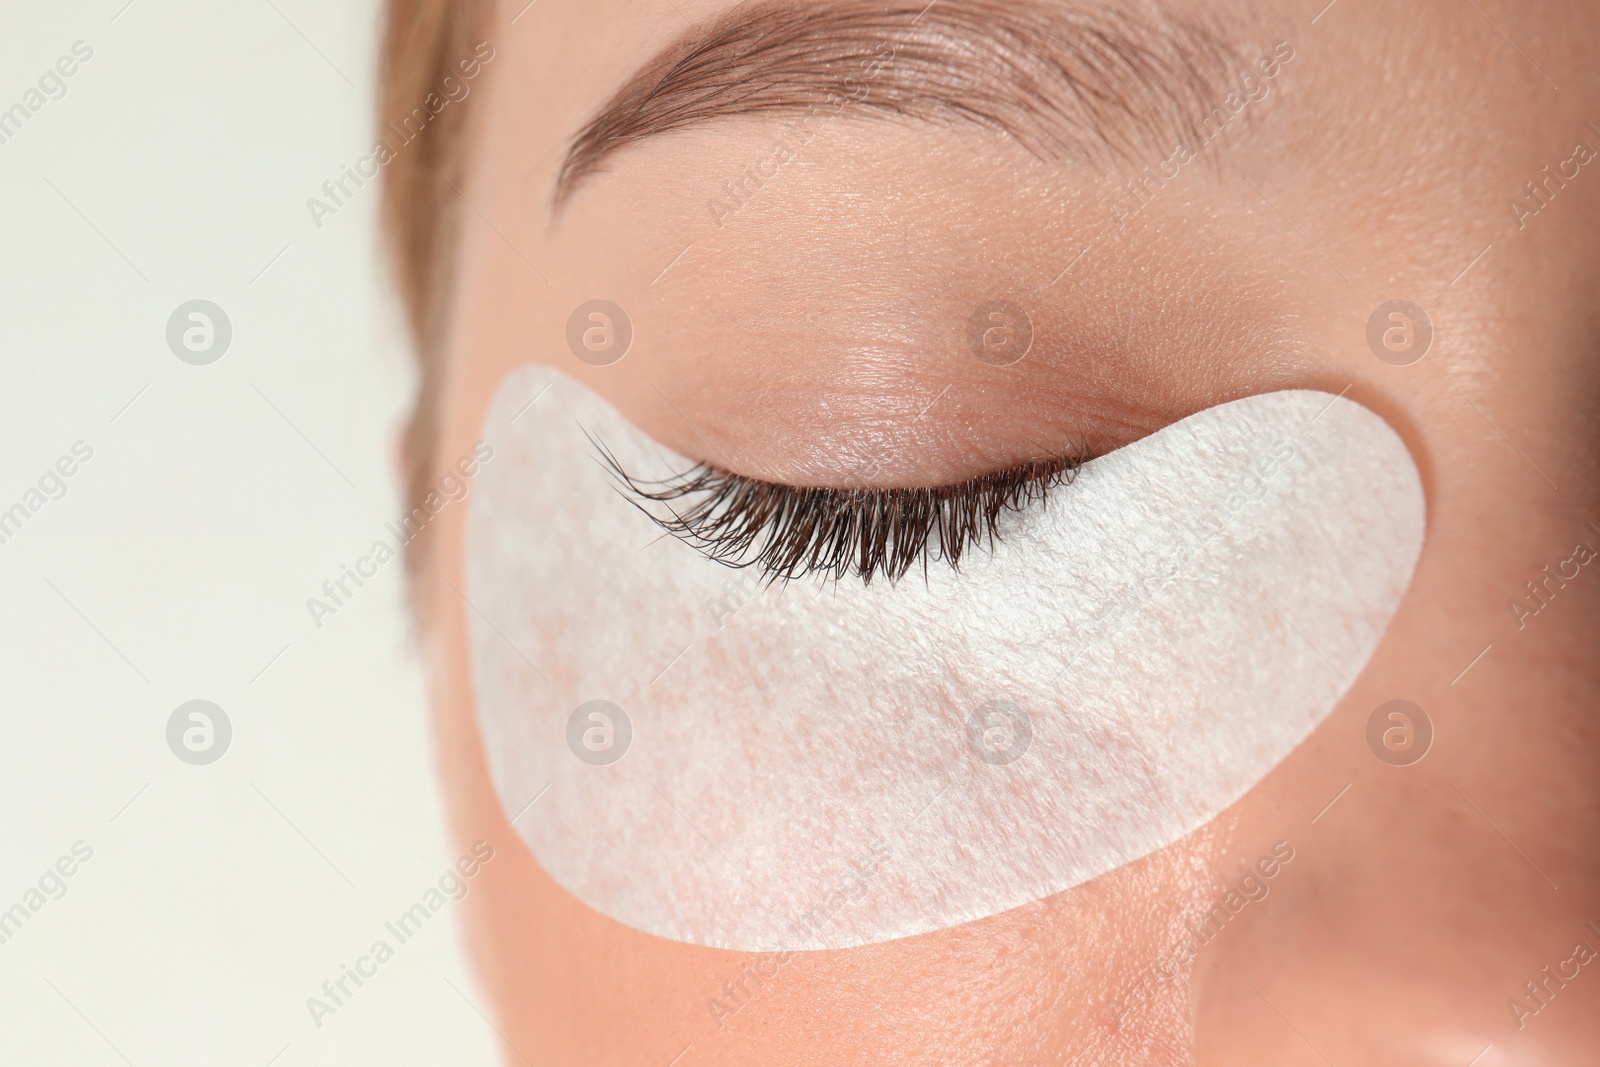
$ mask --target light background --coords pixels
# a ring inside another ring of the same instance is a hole
[[[371,182],[318,228],[305,201],[371,148],[378,9],[373,2],[120,0],[48,5],[7,0],[0,44],[0,111],[13,106],[79,40],[94,54],[0,149],[0,511],[16,503],[79,440],[94,454],[0,550],[0,723],[0,911],[12,907],[80,839],[94,855],[0,950],[0,1063],[179,1065],[489,1064],[499,1059],[457,939],[461,905],[451,903],[318,1029],[305,1002],[373,943],[452,863],[429,752],[422,683],[404,612],[403,565],[393,561],[318,629],[305,601],[366,550],[400,512],[392,455],[413,382],[396,305],[388,290],[375,232],[378,188]],[[176,359],[164,336],[172,310],[197,297],[220,304],[233,324],[232,344],[219,362],[197,367]],[[191,767],[167,749],[166,720],[181,702],[213,700],[229,715],[235,736],[220,762]]]

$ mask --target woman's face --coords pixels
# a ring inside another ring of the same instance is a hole
[[[516,827],[540,810],[508,811],[489,774],[517,756],[486,751],[472,636],[518,625],[489,615],[475,590],[501,583],[547,633],[619,627],[660,604],[624,586],[616,603],[551,604],[478,558],[467,525],[483,491],[440,513],[422,580],[435,649],[438,728],[457,833],[497,846],[473,906],[473,937],[511,1060],[575,1064],[852,1063],[1575,1063],[1600,1037],[1600,887],[1596,856],[1600,593],[1600,376],[1593,294],[1600,291],[1600,83],[1590,54],[1600,17],[1593,4],[1173,1],[1165,6],[945,0],[905,9],[820,0],[738,9],[723,0],[544,2],[498,10],[479,82],[469,183],[460,190],[461,241],[437,463],[473,454],[498,387],[529,362],[556,368],[677,455],[770,484],[874,489],[945,486],[1062,455],[1061,441],[1100,456],[1232,400],[1298,388],[1340,395],[1382,416],[1411,454],[1426,501],[1426,534],[1411,582],[1372,655],[1308,736],[1216,817],[1157,850],[1027,904],[909,936],[772,958],[647,934],[571,895],[536,860]],[[585,360],[567,340],[573,314],[600,298],[621,309],[633,338],[619,361]],[[1432,729],[1427,757],[1414,762],[1367,740],[1375,709],[1403,698]],[[714,801],[683,816],[710,839],[740,818]],[[761,49],[749,42],[803,13],[802,45]],[[853,767],[865,779],[898,773],[889,744]],[[660,55],[700,33],[693,62],[661,67]],[[1198,941],[1187,932],[1220,902],[1226,925]],[[566,667],[524,647],[516,653],[558,683]],[[1205,692],[1218,662],[1191,662],[1180,673]],[[558,565],[576,571],[622,565],[578,552]],[[989,355],[1020,337],[1032,338],[1018,361]],[[592,863],[626,865],[607,842]],[[530,681],[530,717],[550,698]]]

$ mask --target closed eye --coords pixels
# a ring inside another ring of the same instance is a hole
[[[620,490],[658,525],[696,548],[706,557],[730,567],[755,567],[767,581],[787,581],[815,573],[836,580],[852,575],[867,584],[880,575],[893,584],[914,567],[941,560],[958,570],[963,555],[995,544],[1002,515],[1038,503],[1054,488],[1069,483],[1089,456],[1087,447],[943,486],[894,488],[795,486],[747,477],[703,463],[663,480],[645,480],[628,474],[604,445],[596,441],[603,464],[616,479]]]

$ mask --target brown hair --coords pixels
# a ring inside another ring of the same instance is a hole
[[[470,96],[440,112],[415,141],[396,154],[384,169],[382,221],[419,364],[417,399],[402,446],[408,502],[421,502],[433,475],[434,453],[439,429],[436,399],[443,381],[443,344],[449,310],[459,197],[452,186],[460,186],[468,157],[462,143],[467,127]],[[452,73],[453,64],[472,53],[474,43],[484,39],[494,0],[388,0],[380,61],[379,127],[400,129],[405,118]],[[413,546],[406,555],[413,569],[419,557]]]

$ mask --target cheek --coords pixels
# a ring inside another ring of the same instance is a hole
[[[635,479],[664,478],[691,466],[644,437],[595,395],[556,372],[526,367],[501,383],[483,435],[497,450],[468,515],[466,564],[478,709],[495,791],[533,856],[557,883],[596,910],[640,930],[681,941],[751,951],[851,947],[944,928],[1037,901],[1157,850],[1205,823],[1261,779],[1330,712],[1369,658],[1409,581],[1421,545],[1425,508],[1416,469],[1398,436],[1366,408],[1316,392],[1274,392],[1209,409],[1087,464],[1073,483],[1009,520],[995,549],[888,584],[761,583],[703,558],[621,497],[593,455],[599,441]],[[1253,472],[1287,439],[1296,455],[1265,479]]]

